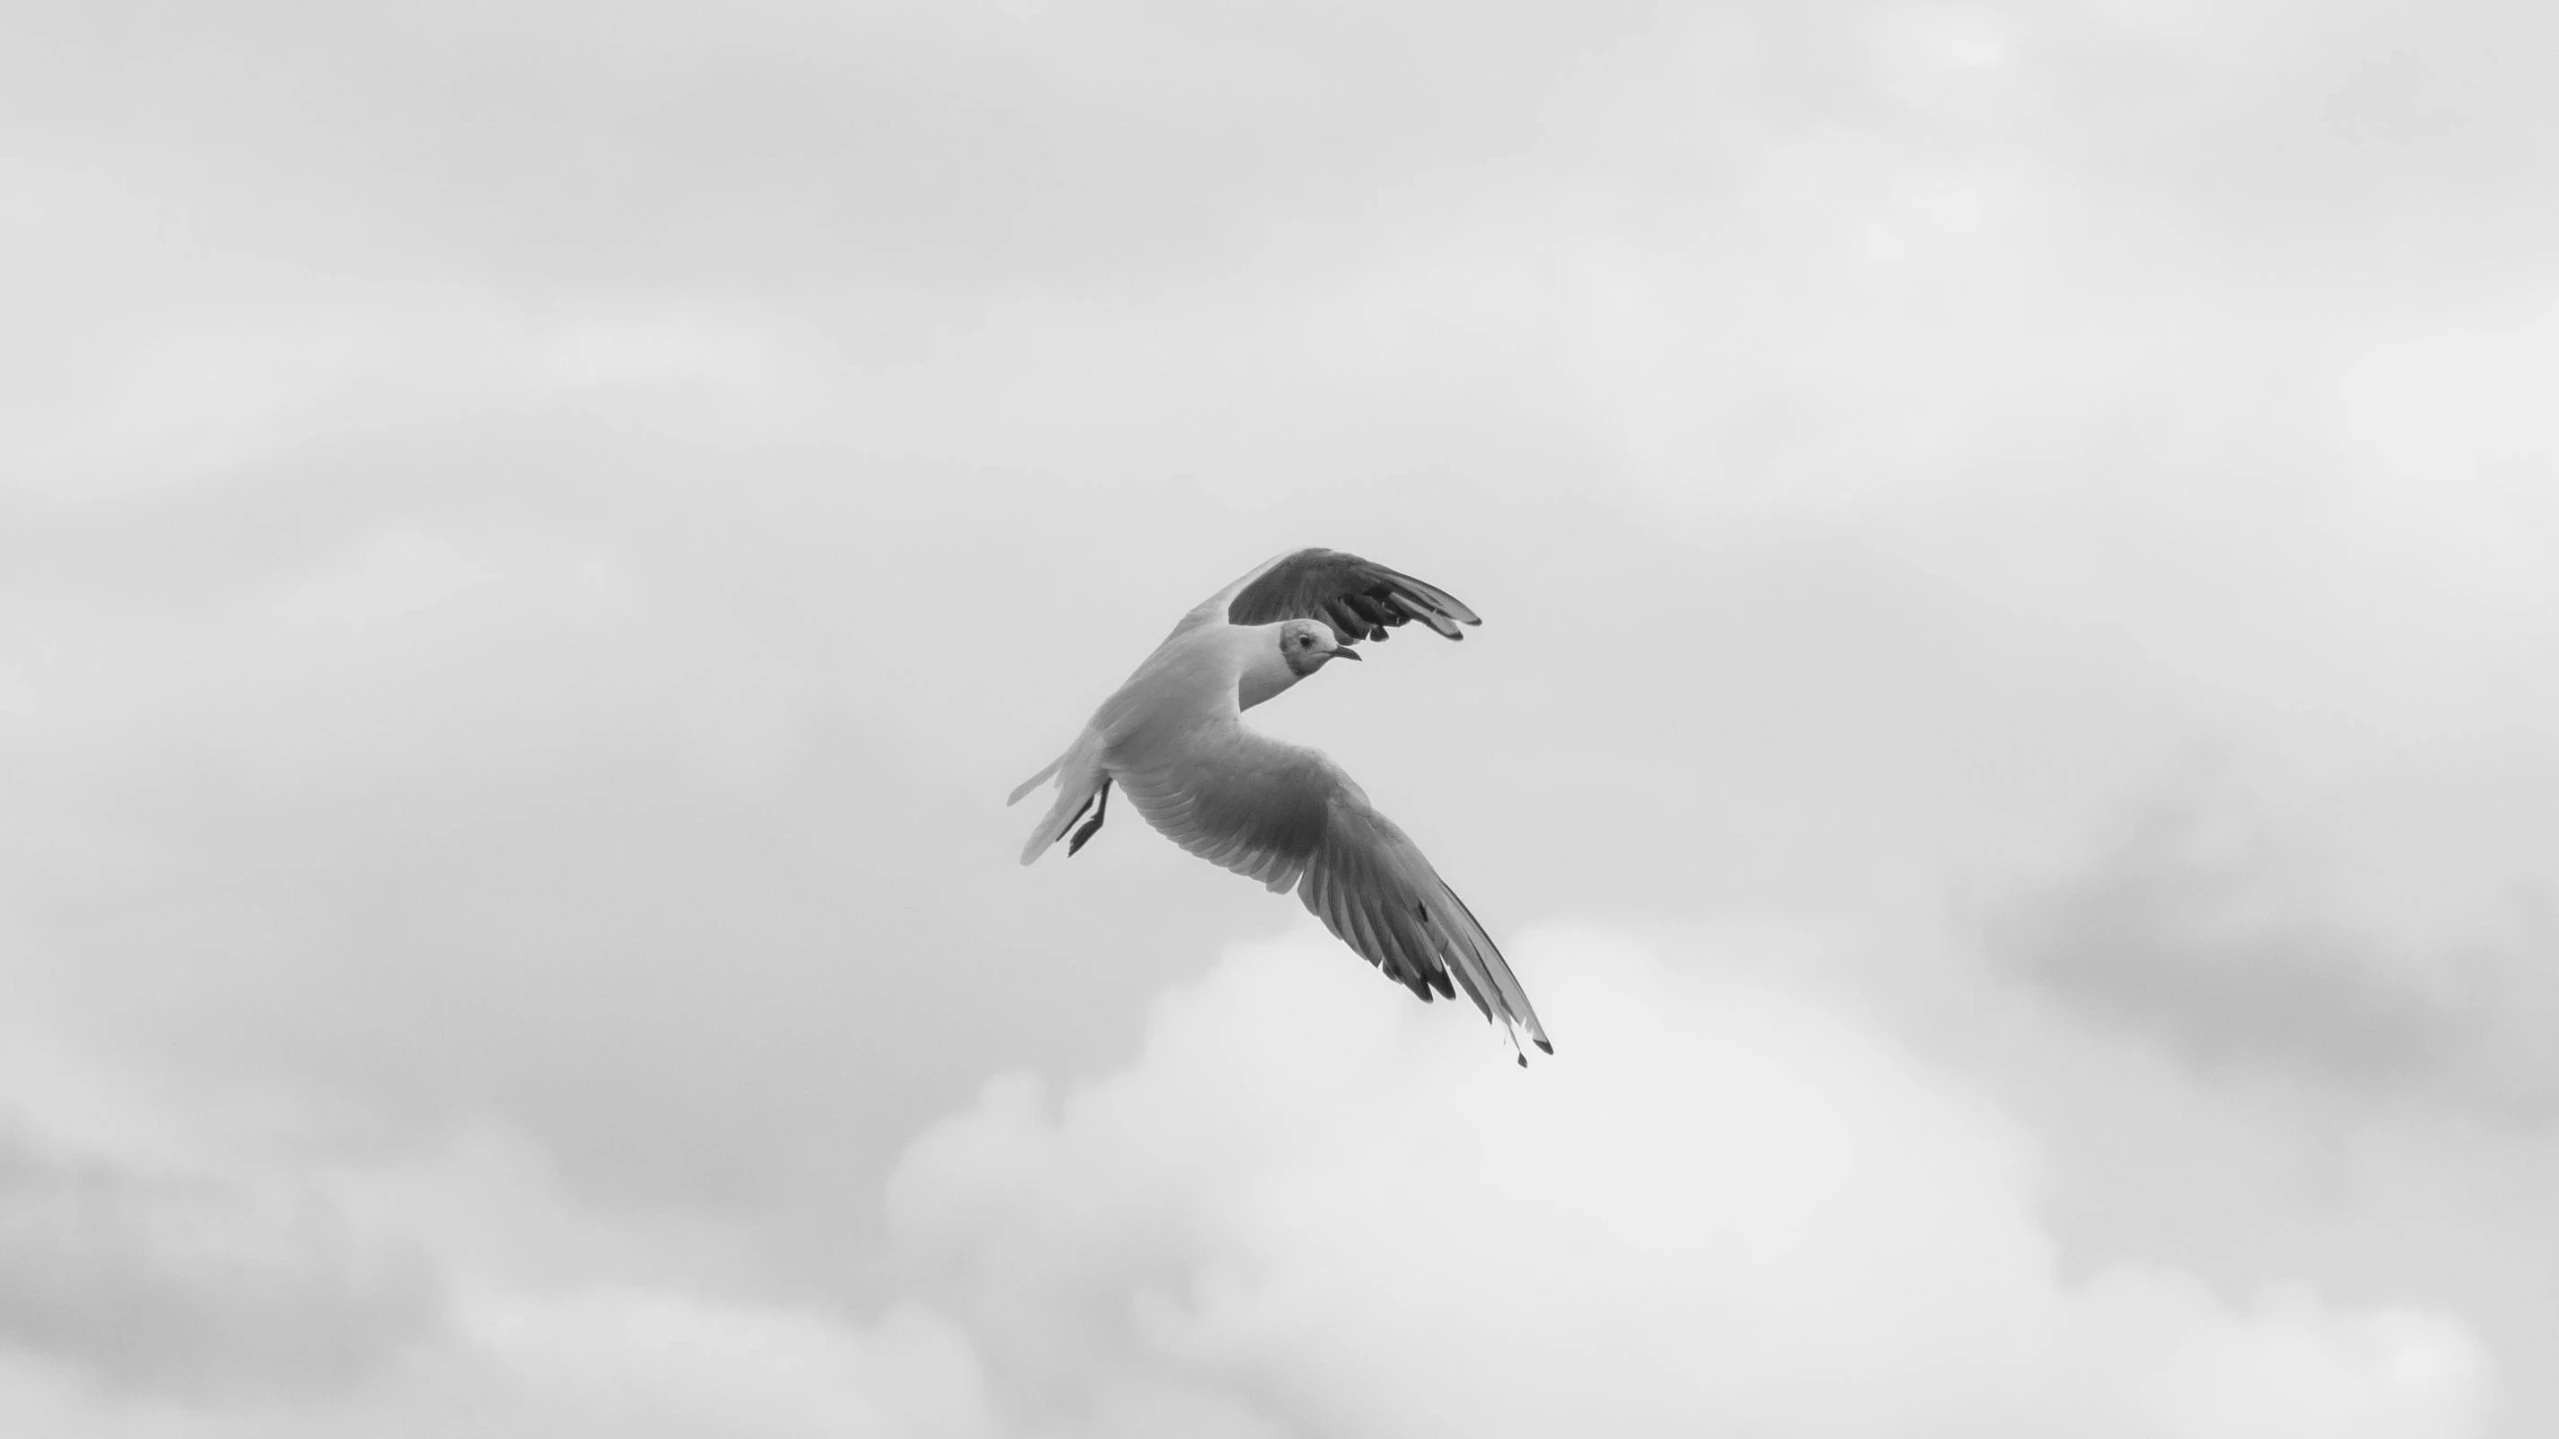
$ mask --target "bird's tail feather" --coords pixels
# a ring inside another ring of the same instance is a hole
[[[1094,746],[1089,733],[1058,758],[1014,791],[1007,805],[1017,802],[1040,784],[1055,776],[1058,780],[1057,798],[1028,838],[1020,860],[1026,866],[1036,861],[1045,851],[1062,839],[1106,783],[1107,777],[1092,751]]]
[[[1056,775],[1065,761],[1062,755],[1013,790],[1007,800],[1008,807],[1018,803],[1036,787]]]

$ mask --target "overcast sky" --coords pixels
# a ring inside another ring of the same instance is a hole
[[[1041,1439],[1736,1433],[1784,1439],[2424,1439],[2559,1433],[2559,409],[2558,20],[2520,3],[2108,0],[2000,4],[806,3],[436,6],[9,0],[0,36],[0,1433],[85,1437],[821,1435]],[[1410,630],[1253,715],[1342,762],[1501,936],[1559,1051],[1525,1072],[1469,1008],[1414,1005],[1286,901],[1180,854],[1124,809],[1078,857],[1014,864],[1035,808],[1002,806],[1185,609],[1277,550],[1345,547],[1440,584],[1486,617],[1461,646]]]

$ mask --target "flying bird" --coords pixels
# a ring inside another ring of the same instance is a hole
[[[1373,806],[1356,782],[1322,753],[1260,734],[1242,723],[1241,715],[1339,660],[1361,660],[1355,640],[1386,641],[1391,630],[1417,620],[1451,641],[1480,618],[1437,587],[1351,554],[1309,547],[1269,559],[1192,610],[1094,715],[1066,752],[1012,792],[1008,806],[1054,777],[1058,794],[1021,853],[1027,866],[1063,838],[1073,856],[1101,828],[1114,782],[1152,826],[1186,851],[1299,899],[1340,940],[1426,1003],[1461,988],[1487,1019],[1499,1025],[1526,1066],[1522,1034],[1547,1054],[1553,1050],[1522,989],[1492,939],[1407,835]]]

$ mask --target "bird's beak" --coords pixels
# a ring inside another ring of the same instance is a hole
[[[1358,651],[1348,646],[1338,646],[1331,654],[1335,658],[1361,661],[1362,657]]]

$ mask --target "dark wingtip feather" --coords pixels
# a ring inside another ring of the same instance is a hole
[[[1548,1055],[1552,1055],[1554,1051],[1551,1042],[1543,1037],[1534,1039],[1535,1045]]]
[[[1523,1053],[1517,1057],[1518,1066],[1523,1068],[1527,1067],[1528,1063]]]
[[[1286,555],[1237,592],[1226,609],[1229,623],[1250,625],[1299,616],[1323,619],[1346,641],[1371,630],[1393,629],[1418,618],[1444,638],[1457,639],[1459,625],[1480,625],[1480,616],[1436,586],[1346,552],[1310,547]]]

